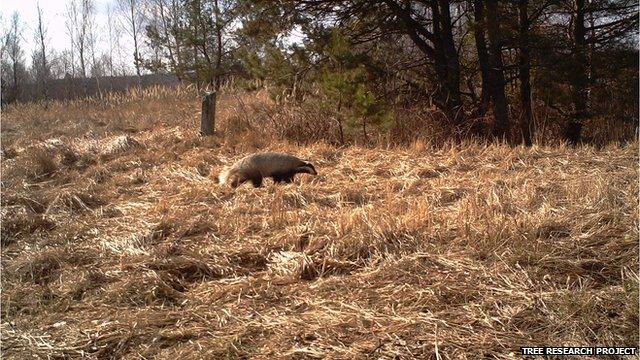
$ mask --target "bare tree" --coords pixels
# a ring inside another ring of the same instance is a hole
[[[98,93],[102,94],[102,91],[99,77],[104,75],[104,64],[99,54],[97,54],[97,42],[99,38],[98,34],[100,30],[96,25],[94,18],[94,4],[89,1],[86,7],[88,21],[86,25],[86,43],[88,54],[90,57],[90,69],[89,73],[91,77],[95,78],[95,82],[97,86]]]
[[[24,56],[24,52],[21,45],[23,37],[23,32],[24,28],[18,12],[14,12],[11,18],[9,28],[6,34],[3,42],[2,61],[2,81],[3,87],[6,91],[6,96],[3,96],[3,102],[11,102],[19,99],[21,78],[23,78],[25,73]],[[5,79],[5,72],[10,76]]]
[[[500,27],[501,20],[499,14],[499,5],[498,0],[486,0],[485,4],[486,8],[486,17],[487,31],[489,42],[489,58],[492,74],[491,74],[489,87],[491,91],[494,118],[493,133],[497,138],[504,138],[507,134],[509,125],[508,110],[508,105],[505,93],[505,87],[504,66],[502,56],[502,47],[503,37]]]
[[[65,74],[69,72],[67,70],[69,67],[69,65],[67,56],[68,50],[64,50],[60,52],[58,52],[54,49],[49,52],[48,56],[49,72],[49,79],[59,79],[64,78]],[[50,96],[55,95],[55,91],[52,90],[52,86],[49,86],[49,92]]]
[[[124,21],[123,26],[124,30],[132,37],[134,48],[134,64],[138,78],[138,86],[141,86],[141,71],[142,59],[140,55],[140,30],[143,25],[143,16],[140,8],[141,6],[138,0],[118,0],[118,5]]]
[[[38,79],[41,84],[44,97],[46,100],[48,97],[48,83],[50,75],[50,65],[47,59],[47,54],[45,42],[47,34],[47,29],[43,23],[42,10],[38,1],[37,5],[38,19],[35,36],[37,41],[39,42],[39,65],[40,73]]]
[[[65,60],[65,66],[67,73],[74,77],[76,76],[75,61],[75,50],[76,36],[75,38],[76,25],[78,21],[77,7],[75,1],[76,0],[71,0],[67,5],[66,11],[66,15],[65,26],[67,35],[69,38],[70,43],[68,55]],[[70,70],[70,73],[67,71]]]
[[[116,38],[118,34],[116,28],[113,24],[114,19],[113,8],[111,3],[107,3],[107,28],[108,42],[107,63],[107,67],[109,71],[110,76],[114,76],[114,53],[116,46],[118,40]]]
[[[123,62],[124,57],[123,55],[122,34],[122,27],[118,23],[118,17],[119,5],[110,3],[107,6],[107,26],[108,46],[107,67],[111,76],[125,76],[127,72],[126,66]]]
[[[58,60],[58,66],[61,73],[61,77],[72,76],[74,73],[73,56],[74,58],[73,51],[66,49],[60,53]]]
[[[489,87],[491,80],[492,73],[489,58],[485,33],[486,33],[486,26],[484,2],[483,0],[473,0],[472,3],[474,14],[474,36],[477,55],[477,59],[481,77],[481,99],[477,110],[476,115],[481,116],[485,115],[490,103],[491,95],[491,91]]]
[[[518,0],[518,14],[519,18],[518,25],[519,49],[520,50],[519,59],[520,100],[522,108],[522,112],[520,124],[523,142],[527,146],[532,146],[532,131],[533,115],[531,99],[531,78],[530,74],[531,64],[530,39],[530,24],[531,20],[529,14],[529,0]]]
[[[93,21],[94,10],[94,5],[93,0],[70,0],[67,6],[67,33],[71,39],[72,52],[75,49],[79,58],[81,75],[83,78],[87,76],[87,59],[86,59],[88,44],[88,37],[91,25]]]
[[[77,41],[81,64],[81,68],[83,73],[83,77],[87,77],[86,66],[86,51],[90,41],[89,37],[91,29],[90,27],[92,22],[93,22],[94,6],[93,0],[81,0],[81,16],[79,30],[80,30],[77,34]]]
[[[95,76],[95,72],[94,68],[98,67],[98,57],[100,56],[95,53],[98,51],[96,50],[98,38],[96,30],[93,26],[89,26],[87,30],[87,49],[91,64],[90,63],[89,73],[91,77]]]

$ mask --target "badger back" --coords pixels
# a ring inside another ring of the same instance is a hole
[[[278,173],[289,172],[304,164],[304,162],[296,157],[288,154],[270,152],[262,153],[252,155],[246,158],[247,164],[250,167],[260,172],[264,176],[269,176]]]

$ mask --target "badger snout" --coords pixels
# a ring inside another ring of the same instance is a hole
[[[309,163],[304,163],[304,165],[299,168],[299,172],[307,173],[313,175],[318,175],[318,174],[313,164]]]

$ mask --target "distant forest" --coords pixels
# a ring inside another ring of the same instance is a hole
[[[65,90],[63,84],[82,79],[83,87],[111,84],[119,76],[132,76],[125,86],[143,86],[144,74],[162,74],[157,83],[191,82],[217,89],[226,83],[248,91],[268,87],[277,101],[302,102],[314,97],[341,114],[345,126],[384,128],[398,119],[397,112],[409,109],[431,109],[442,116],[442,126],[450,129],[452,138],[472,135],[530,145],[546,130],[573,144],[585,140],[585,129],[611,132],[611,140],[622,140],[615,128],[633,129],[624,136],[634,137],[638,126],[638,0],[466,0],[462,1],[426,0],[335,1],[331,0],[118,0],[114,5],[108,31],[93,29],[94,0],[71,0],[67,2],[66,23],[69,49],[49,49],[41,8],[35,34],[26,34],[17,13],[7,20],[2,32],[2,104],[35,99],[45,100],[95,94],[85,88],[74,95],[61,95]],[[113,38],[118,31],[134,50],[128,59],[132,74],[114,60],[118,41],[109,41],[109,50],[95,47],[97,35]],[[27,67],[22,41],[32,35],[38,44]],[[103,91],[116,90],[108,85]]]

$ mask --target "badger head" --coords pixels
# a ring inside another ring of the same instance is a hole
[[[299,173],[307,173],[313,175],[317,175],[317,173],[314,166],[311,163],[307,162],[303,162],[301,165],[296,168],[296,172]]]

